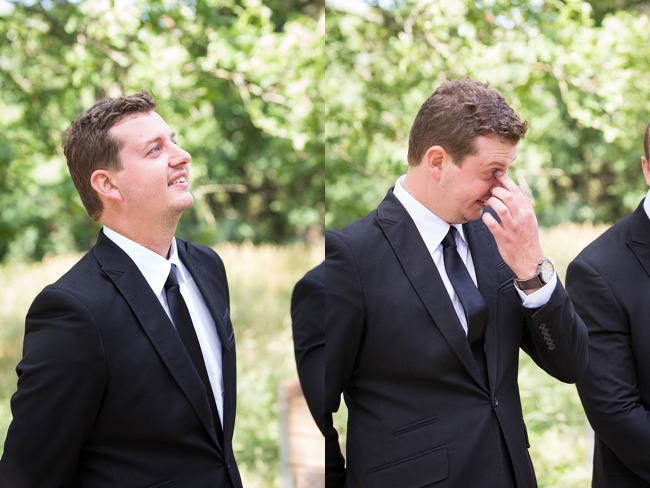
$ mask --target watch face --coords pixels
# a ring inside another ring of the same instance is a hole
[[[541,280],[545,283],[548,283],[552,277],[554,272],[554,267],[552,263],[550,261],[546,260],[541,266],[540,275]]]

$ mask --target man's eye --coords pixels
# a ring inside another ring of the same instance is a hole
[[[157,145],[156,145],[151,149],[150,153],[156,153],[160,151],[160,147]]]

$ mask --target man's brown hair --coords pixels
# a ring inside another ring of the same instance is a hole
[[[650,123],[649,121],[647,126],[646,124],[645,130],[645,134],[643,137],[643,148],[645,151],[645,157],[646,161],[650,161]]]
[[[148,93],[142,90],[140,93],[125,97],[103,99],[78,117],[63,134],[63,147],[69,169],[73,182],[90,217],[96,221],[100,218],[103,208],[102,203],[90,182],[91,175],[98,169],[118,171],[122,168],[119,159],[119,152],[123,146],[123,142],[110,136],[109,129],[129,115],[141,113],[147,113],[155,109],[157,101]]]
[[[515,145],[523,138],[527,130],[527,125],[507,103],[501,94],[488,87],[488,83],[481,83],[468,78],[445,82],[423,103],[418,112],[409,135],[408,164],[414,166],[418,166],[430,147],[438,145],[444,148],[455,164],[460,165],[466,157],[475,153],[475,139],[479,136],[494,136],[505,142]]]

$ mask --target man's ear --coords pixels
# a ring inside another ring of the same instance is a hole
[[[423,159],[428,171],[436,180],[440,180],[443,168],[445,164],[446,160],[451,160],[451,159],[445,149],[437,145],[429,148],[425,154]]]
[[[646,158],[642,156],[641,158],[642,162],[642,167],[645,179],[648,186],[650,186],[650,164]]]
[[[90,179],[91,186],[97,193],[100,199],[106,199],[121,202],[123,201],[123,197],[118,186],[115,172],[100,169],[93,172]]]

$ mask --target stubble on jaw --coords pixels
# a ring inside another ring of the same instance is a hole
[[[182,205],[180,204],[170,207],[161,218],[161,224],[166,228],[178,226],[177,225],[184,212],[189,209],[194,205],[194,198],[188,191],[188,195],[190,199],[189,204],[184,202]]]

